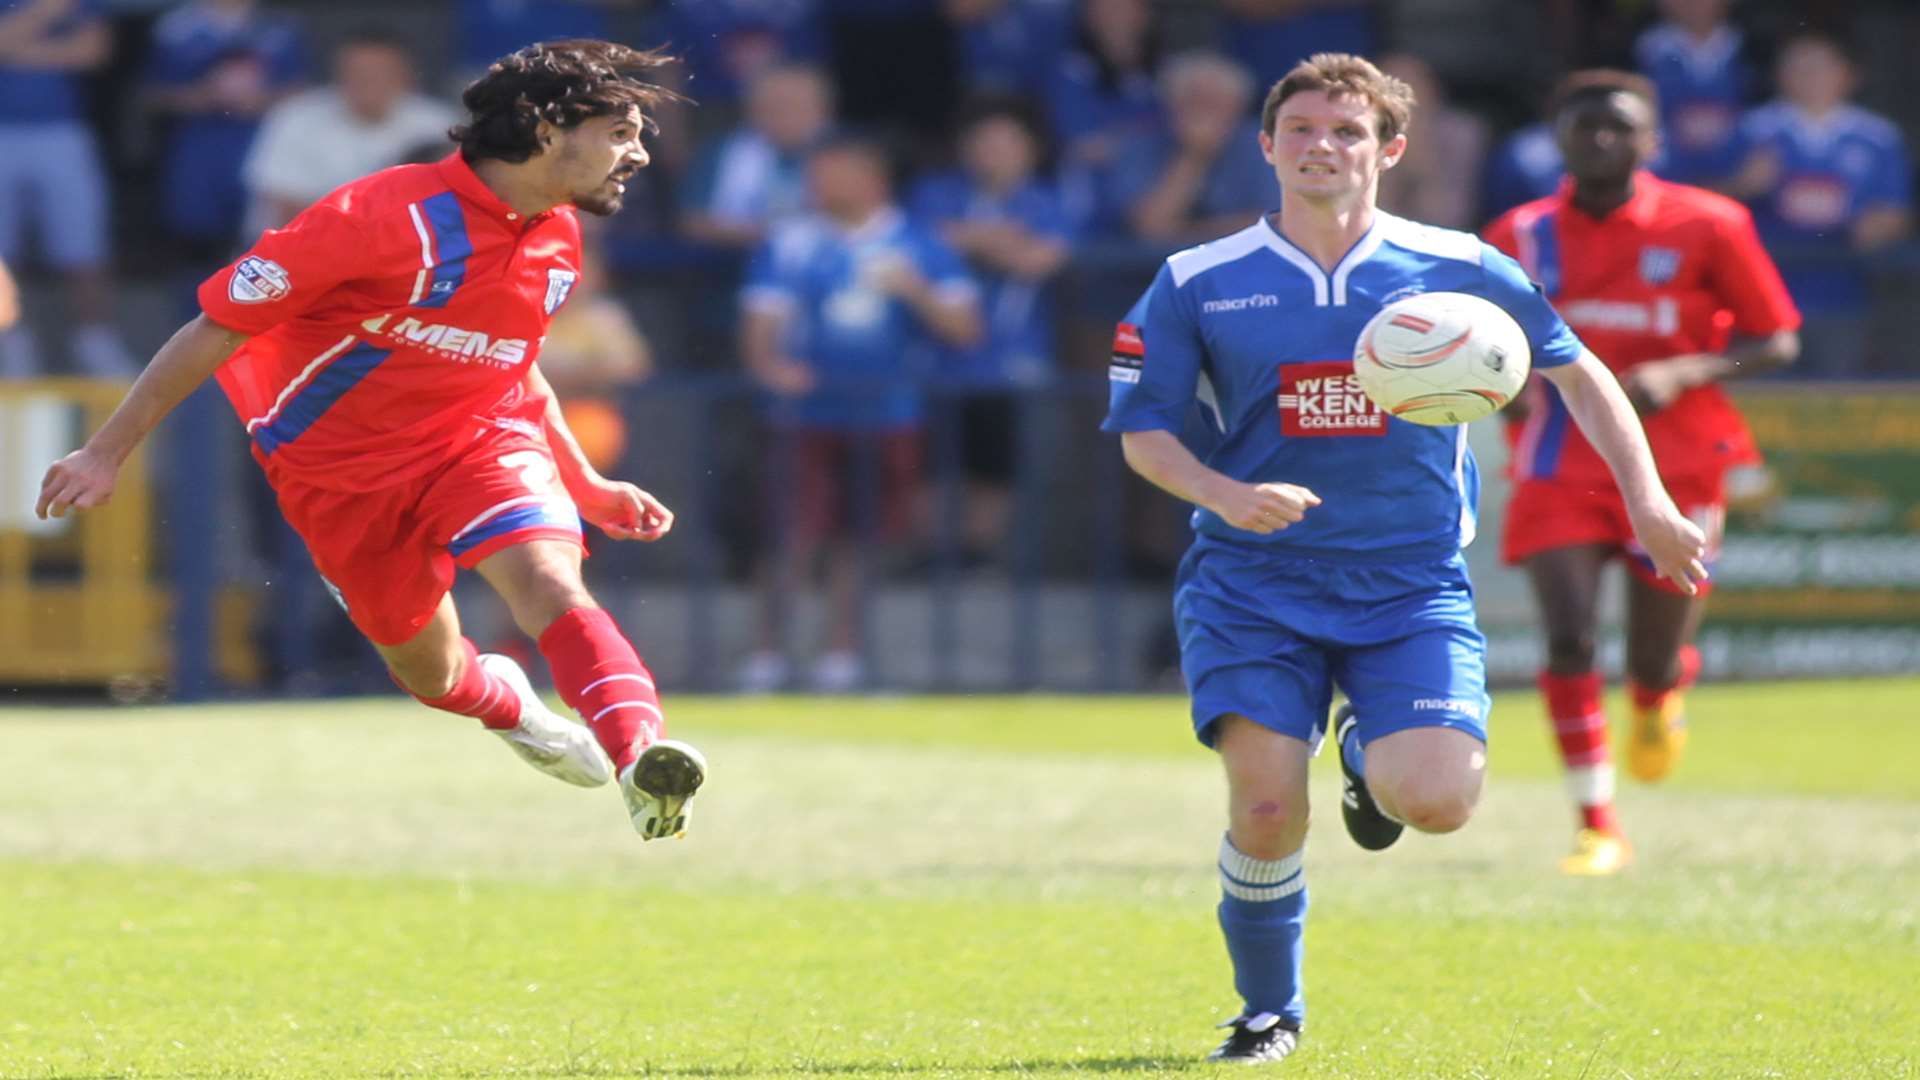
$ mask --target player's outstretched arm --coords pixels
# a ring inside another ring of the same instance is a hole
[[[35,509],[39,518],[62,517],[71,509],[84,509],[104,504],[111,496],[122,463],[161,420],[201,384],[249,337],[219,325],[202,314],[183,326],[161,348],[102,427],[82,447],[55,462],[47,471]]]
[[[1538,370],[1557,386],[1578,426],[1608,465],[1621,492],[1637,537],[1658,571],[1692,595],[1707,576],[1702,560],[1706,551],[1703,532],[1680,513],[1660,480],[1644,431],[1627,396],[1606,366],[1590,352],[1584,351],[1574,363]]]
[[[674,514],[656,498],[633,484],[605,479],[592,467],[566,423],[556,396],[537,364],[527,366],[526,390],[545,397],[544,427],[562,483],[584,518],[614,539],[658,540],[670,531]]]
[[[1152,430],[1122,433],[1123,456],[1132,470],[1172,495],[1210,510],[1234,527],[1263,535],[1280,530],[1303,519],[1308,508],[1321,504],[1320,498],[1305,487],[1283,483],[1246,484],[1215,471],[1198,460],[1170,431]]]
[[[1782,329],[1764,337],[1736,338],[1722,353],[1681,355],[1634,365],[1620,376],[1621,386],[1642,416],[1668,407],[1686,391],[1699,386],[1777,371],[1792,363],[1800,352],[1798,331]]]

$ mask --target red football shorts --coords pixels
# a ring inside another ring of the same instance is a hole
[[[1610,484],[1601,486],[1544,479],[1520,480],[1508,504],[1502,539],[1502,560],[1510,565],[1524,562],[1541,552],[1563,547],[1603,544],[1615,547],[1626,559],[1629,570],[1648,583],[1678,594],[1680,587],[1659,575],[1634,536],[1622,495]],[[1664,480],[1679,510],[1706,534],[1706,564],[1710,571],[1720,549],[1725,519],[1724,474],[1717,472]],[[1703,596],[1711,587],[1710,580],[1699,587]]]
[[[343,492],[318,488],[276,475],[269,459],[267,471],[285,518],[306,543],[319,572],[356,626],[375,644],[396,645],[412,639],[429,622],[454,579],[456,566],[470,568],[507,546],[539,538],[582,542],[579,514],[560,483],[550,449],[540,436],[495,428],[444,467],[416,481],[364,492]]]
[[[776,466],[770,472],[772,508],[784,532],[793,539],[812,544],[837,537],[897,542],[911,534],[922,459],[920,431],[912,428],[859,432],[798,428],[778,432]]]

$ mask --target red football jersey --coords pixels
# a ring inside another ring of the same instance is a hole
[[[1574,207],[1570,180],[1556,194],[1514,208],[1487,229],[1487,242],[1518,259],[1581,339],[1617,374],[1649,360],[1725,349],[1732,333],[1758,337],[1798,327],[1801,319],[1778,272],[1759,241],[1748,212],[1736,202],[1703,189],[1667,182],[1643,172],[1636,177],[1634,197],[1599,221]],[[1670,406],[1643,419],[1653,453],[1663,476],[1696,475],[1759,460],[1745,423],[1720,385],[1709,385],[1687,391]],[[1537,379],[1527,420],[1510,431],[1515,478],[1546,478],[1612,484],[1604,462],[1577,428],[1556,389]]]
[[[437,163],[390,168],[341,187],[278,230],[267,231],[245,256],[202,283],[197,298],[214,323],[253,336],[217,371],[218,380],[253,439],[255,455],[274,473],[333,490],[363,490],[421,477],[455,456],[489,427],[538,425],[546,401],[523,390],[523,381],[553,316],[578,278],[580,231],[573,207],[565,206],[528,218],[512,210],[455,154]]]

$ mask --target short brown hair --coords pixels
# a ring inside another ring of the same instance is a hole
[[[1364,57],[1343,53],[1318,53],[1299,63],[1272,87],[1266,97],[1262,112],[1262,130],[1270,135],[1282,104],[1294,95],[1305,92],[1324,92],[1331,97],[1350,96],[1364,100],[1374,109],[1378,118],[1377,131],[1381,141],[1385,143],[1408,129],[1416,100],[1412,89],[1406,82],[1385,73]]]
[[[1556,117],[1573,102],[1591,97],[1622,93],[1642,99],[1657,118],[1659,110],[1658,93],[1654,83],[1646,77],[1634,72],[1617,69],[1596,68],[1572,72],[1558,83],[1549,100],[1548,117]]]
[[[461,94],[470,119],[449,132],[467,160],[495,159],[516,163],[525,162],[541,150],[537,130],[542,120],[561,128],[572,128],[593,117],[619,115],[638,105],[645,114],[664,102],[682,100],[675,92],[645,78],[677,60],[659,50],[640,50],[616,43],[587,39],[565,39],[531,45],[496,61]]]

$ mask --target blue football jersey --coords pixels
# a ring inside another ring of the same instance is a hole
[[[1483,209],[1487,217],[1494,218],[1523,203],[1552,194],[1559,186],[1564,173],[1564,161],[1551,127],[1543,121],[1518,130],[1501,142],[1488,162],[1486,170]]]
[[[1912,202],[1912,171],[1900,129],[1884,117],[1848,104],[1817,121],[1782,100],[1751,111],[1742,121],[1737,140],[1740,157],[1756,152],[1772,153],[1781,165],[1774,187],[1750,204],[1758,231],[1768,244],[1827,249],[1837,255],[1851,252],[1850,225],[1867,209],[1886,206],[1910,209]],[[1796,302],[1807,311],[1843,310],[1865,304],[1868,293],[1863,269],[1849,259],[1824,264],[1787,262],[1781,269]]]
[[[993,385],[1028,383],[1042,379],[1052,369],[1055,336],[1052,298],[1044,284],[976,265],[972,269],[980,290],[986,336],[976,347],[949,350],[940,366],[943,377],[956,381]],[[911,217],[935,231],[950,223],[1015,223],[1037,236],[1063,244],[1071,243],[1074,233],[1058,191],[1050,184],[1034,178],[1005,195],[996,195],[977,186],[959,170],[929,176],[917,185],[910,201]]]
[[[1377,213],[1374,225],[1329,274],[1263,219],[1245,230],[1168,257],[1149,290],[1140,323],[1123,325],[1116,344],[1107,432],[1183,431],[1197,400],[1214,417],[1218,439],[1201,457],[1210,468],[1245,483],[1288,482],[1308,487],[1324,500],[1300,522],[1265,537],[1234,528],[1206,509],[1196,509],[1192,524],[1201,537],[1330,561],[1435,560],[1453,556],[1473,537],[1479,479],[1464,427],[1428,428],[1389,417],[1361,392],[1353,372],[1353,345],[1365,323],[1387,302],[1421,292],[1454,291],[1480,295],[1507,310],[1526,331],[1537,367],[1565,365],[1580,356],[1583,346],[1513,260],[1472,236]]]
[[[1663,161],[1656,171],[1664,178],[1686,183],[1709,184],[1729,176],[1740,164],[1734,156],[1736,128],[1749,97],[1753,78],[1739,31],[1724,24],[1700,42],[1676,25],[1664,22],[1644,32],[1635,44],[1636,65],[1657,87],[1663,133]]]
[[[0,124],[38,124],[74,122],[84,119],[85,106],[81,72],[29,61],[9,59],[0,61]],[[12,22],[19,15],[28,25],[42,20],[41,16],[30,14],[30,8],[53,12],[42,33],[62,37],[106,16],[99,0],[80,0],[67,4],[45,5],[26,0],[0,0],[0,21]]]
[[[857,229],[848,230],[817,214],[778,225],[750,262],[741,300],[744,309],[772,312],[785,317],[786,350],[813,369],[819,384],[813,391],[781,407],[787,418],[801,424],[843,430],[903,427],[920,422],[922,406],[918,383],[933,366],[938,342],[906,302],[880,288],[875,275],[887,261],[908,261],[944,299],[977,299],[977,289],[957,255],[936,236],[909,221],[903,212],[891,207]]]

